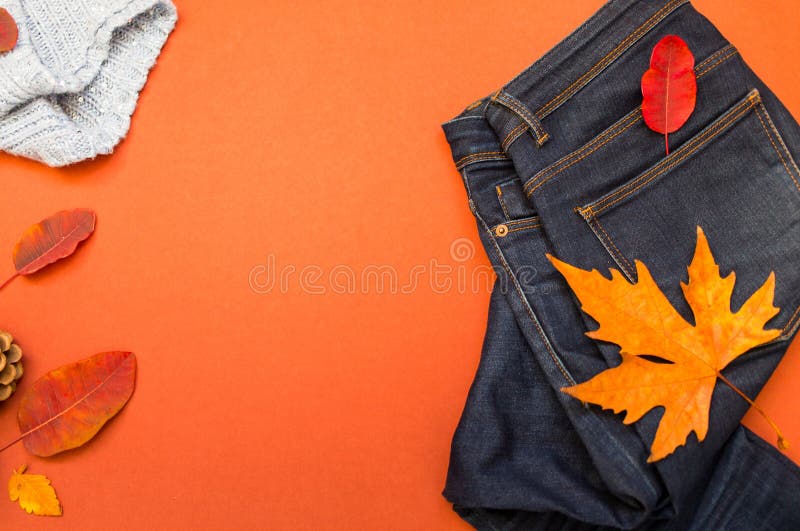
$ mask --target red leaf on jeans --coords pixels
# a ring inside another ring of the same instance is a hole
[[[6,52],[12,50],[16,45],[18,37],[18,29],[15,21],[8,11],[4,8],[0,8],[0,52]]]
[[[695,59],[687,45],[679,36],[669,35],[659,41],[653,49],[650,62],[650,69],[645,72],[641,80],[641,88],[643,96],[642,112],[644,120],[648,127],[665,136],[666,155],[669,154],[668,134],[678,130],[688,119],[695,107],[697,86],[694,70]]]

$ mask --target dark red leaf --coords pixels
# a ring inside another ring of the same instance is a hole
[[[18,29],[15,21],[9,12],[5,9],[0,7],[0,52],[6,52],[12,50],[16,45],[18,37]]]
[[[666,151],[669,155],[668,134],[678,130],[688,119],[695,107],[697,86],[694,70],[695,59],[687,45],[679,36],[669,35],[659,41],[653,49],[650,62],[650,69],[645,72],[641,80],[641,88],[643,96],[642,112],[645,122],[652,130],[665,135]]]
[[[18,275],[28,275],[56,261],[72,254],[79,243],[89,237],[94,230],[95,222],[95,213],[88,209],[78,209],[69,211],[62,211],[28,228],[16,245],[12,255],[16,270]]]

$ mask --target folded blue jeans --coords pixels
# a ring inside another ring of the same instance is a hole
[[[780,337],[743,355],[722,372],[750,397],[756,396],[786,351],[800,322],[800,127],[776,97],[749,68],[735,48],[686,0],[612,0],[567,38],[499,91],[474,103],[443,126],[488,255],[497,273],[480,364],[454,437],[444,495],[464,519],[478,529],[687,529],[800,530],[800,468],[739,423],[749,406],[726,385],[717,385],[712,397],[708,435],[700,444],[694,434],[668,458],[648,464],[649,447],[663,410],[657,407],[633,425],[623,425],[620,415],[581,403],[559,389],[587,380],[620,361],[618,347],[585,336],[598,325],[584,312],[563,278],[546,259],[547,252],[583,269],[616,270],[636,282],[635,259],[645,263],[667,298],[689,323],[694,319],[680,288],[696,246],[698,225],[704,229],[723,276],[735,270],[734,311],[774,272],[776,276],[775,303],[781,310],[766,326],[780,330]],[[655,44],[667,34],[679,35],[696,57],[697,105],[685,126],[670,135],[670,155],[665,155],[663,138],[642,122],[640,82]]]

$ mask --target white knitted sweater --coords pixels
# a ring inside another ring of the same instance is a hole
[[[41,161],[52,166],[62,166],[111,152],[127,133],[137,100],[148,74],[177,19],[176,9],[170,0],[0,0],[0,6],[5,7],[18,23],[19,41],[12,51],[0,55],[0,150]]]

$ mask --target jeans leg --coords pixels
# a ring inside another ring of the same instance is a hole
[[[690,531],[701,531],[713,529],[723,529],[732,531],[775,530],[800,530],[800,468],[781,453],[742,425],[737,430],[725,445],[705,491],[701,496],[699,508],[689,527]]]
[[[615,501],[604,485],[584,447],[534,356],[497,281],[491,296],[487,329],[479,367],[452,443],[451,460],[444,494],[463,518],[479,529],[557,529],[569,522],[574,526],[581,520],[595,520],[597,513],[615,505]]]
[[[601,415],[559,390],[563,387],[584,380],[606,367],[595,343],[583,334],[582,318],[564,281],[545,258],[553,250],[541,227],[540,219],[525,201],[518,176],[510,162],[499,155],[499,142],[476,106],[471,113],[444,126],[462,171],[471,207],[477,218],[480,236],[499,278],[492,303],[483,360],[454,443],[452,465],[445,496],[458,505],[488,509],[511,509],[531,513],[558,513],[592,525],[630,529],[642,525],[647,519],[671,517],[657,472],[646,462],[647,448],[638,433],[611,416]],[[513,458],[497,462],[495,455]]]

